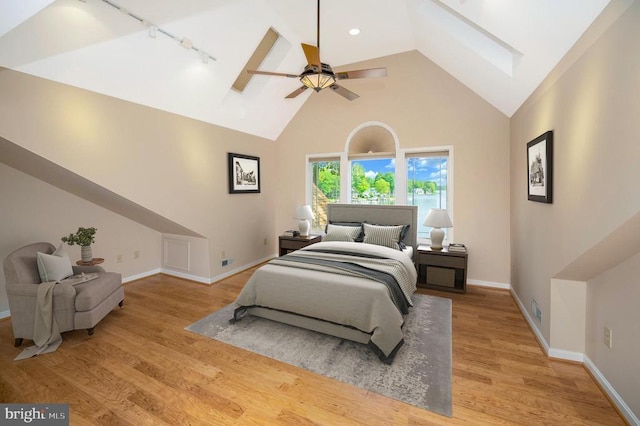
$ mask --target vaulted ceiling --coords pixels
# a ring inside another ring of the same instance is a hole
[[[242,93],[231,87],[269,27],[281,35],[261,66],[262,70],[299,74],[307,63],[299,43],[316,44],[316,0],[1,0],[0,5],[0,66],[256,135],[275,140],[306,100],[314,94],[309,90],[294,99],[283,98],[301,85],[295,78],[254,76]],[[324,0],[321,4],[320,40],[322,61],[344,70],[350,64],[417,49],[507,116],[512,115],[608,4],[608,0]],[[361,34],[354,36],[349,34],[350,28],[358,28]],[[334,102],[350,102],[337,95]],[[342,80],[341,85],[348,88],[350,82]],[[157,27],[154,38],[149,27]],[[353,101],[355,107],[366,98]],[[202,54],[211,57],[204,63]],[[186,38],[185,49],[179,43]]]

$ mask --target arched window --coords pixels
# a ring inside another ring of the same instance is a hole
[[[418,205],[418,238],[427,239],[431,228],[421,225],[430,208],[446,208],[453,220],[453,146],[429,146],[420,148],[400,149],[398,137],[393,129],[385,123],[377,122],[367,122],[356,127],[347,138],[344,153],[307,154],[307,200],[312,206],[315,216],[313,228],[318,231],[324,230],[326,223],[326,204],[334,202],[368,204],[391,204]]]

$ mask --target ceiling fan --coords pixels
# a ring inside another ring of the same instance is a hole
[[[335,80],[341,80],[362,78],[383,77],[387,76],[386,68],[377,68],[348,71],[334,73],[330,65],[320,61],[320,0],[317,0],[317,46],[310,45],[303,43],[301,45],[308,63],[301,74],[291,74],[252,70],[246,70],[250,74],[254,74],[276,76],[281,76],[291,78],[298,78],[303,85],[285,97],[289,99],[294,98],[309,88],[319,92],[325,88],[329,88],[336,93],[351,101],[357,99],[359,95],[337,84]]]

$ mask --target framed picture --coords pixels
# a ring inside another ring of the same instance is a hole
[[[553,161],[553,131],[547,131],[527,144],[527,154],[528,200],[546,203],[552,203]]]
[[[229,188],[229,193],[233,194],[238,193],[260,193],[260,158],[246,155],[232,153],[228,153]]]

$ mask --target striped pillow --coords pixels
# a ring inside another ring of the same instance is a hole
[[[360,222],[349,222],[335,221],[331,221],[330,224],[342,226],[356,227],[360,230],[360,234],[355,238],[355,242],[363,242],[364,234],[364,232],[362,228],[362,223]],[[325,234],[327,230],[325,227]]]
[[[363,223],[364,231],[365,235],[364,239],[364,243],[373,244],[393,248],[400,251],[399,241],[400,243],[400,237],[404,227],[402,225],[382,226]]]
[[[343,226],[328,224],[327,227],[327,235],[323,239],[323,241],[340,241],[353,242],[359,236],[361,229],[360,227],[352,226]]]

